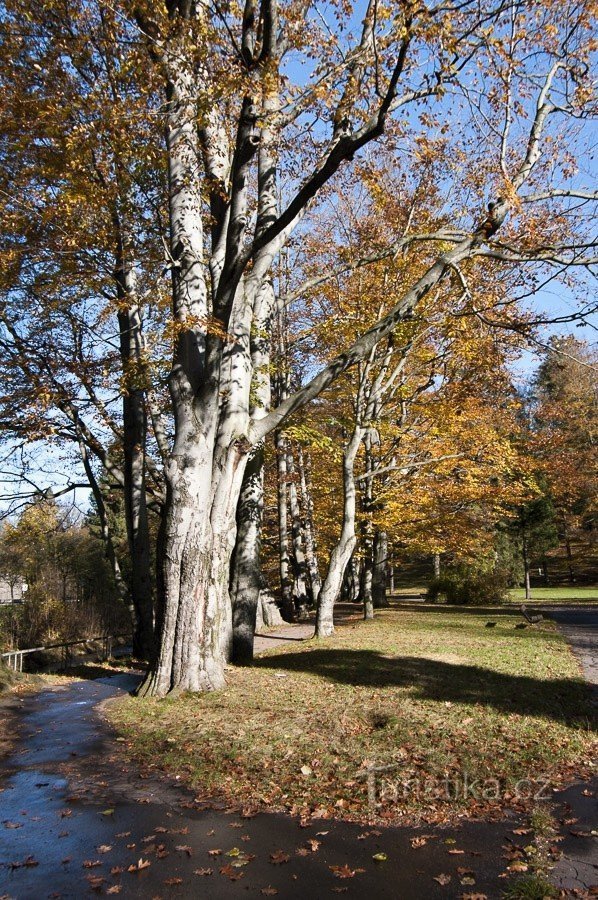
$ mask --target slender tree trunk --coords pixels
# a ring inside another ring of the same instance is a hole
[[[290,572],[288,519],[288,479],[286,441],[282,433],[276,432],[275,441],[277,459],[278,527],[279,549],[279,567],[282,601],[282,610],[287,621],[295,621],[292,593],[293,587]]]
[[[363,428],[356,426],[345,448],[343,459],[343,520],[339,540],[332,550],[327,573],[319,597],[316,620],[316,637],[325,637],[334,633],[334,605],[339,597],[346,567],[353,553],[356,543],[355,521],[356,513],[356,490],[354,470],[355,461],[363,435]]]
[[[138,631],[138,615],[123,577],[117,555],[102,492],[90,462],[86,446],[79,438],[79,447],[83,464],[92,492],[97,509],[101,535],[105,550],[105,554],[111,569],[118,598],[127,609],[131,617],[133,638]]]
[[[550,586],[549,561],[545,555],[543,558],[543,570],[544,584],[546,587]]]
[[[435,553],[433,556],[434,578],[438,579],[441,574],[441,559],[439,553]]]
[[[304,454],[300,445],[297,451],[297,466],[300,475],[304,528],[306,560],[311,592],[311,602],[317,604],[318,599],[322,584],[319,567],[315,534],[313,507],[313,500],[309,454]]]
[[[363,604],[364,616],[364,620],[370,620],[374,619],[374,608],[372,591],[373,569],[371,552],[366,554],[362,568],[360,584],[360,596]]]
[[[230,591],[233,608],[233,632],[232,659],[235,663],[248,664],[253,660],[253,646],[256,623],[257,608],[260,592],[260,565],[261,531],[263,508],[263,466],[264,448],[262,442],[249,457],[245,470],[237,512],[237,534],[231,570],[232,574]]]
[[[531,599],[530,565],[528,547],[527,537],[524,532],[522,544],[522,552],[524,568],[525,588],[525,599],[527,600]]]
[[[351,602],[358,603],[360,602],[360,591],[362,564],[362,560],[356,556],[356,550],[354,550],[348,568],[350,583],[350,598]]]
[[[372,599],[374,608],[384,608],[389,606],[386,590],[387,584],[388,554],[388,537],[386,531],[376,530],[374,541],[373,554],[372,581]]]
[[[306,608],[308,604],[307,583],[307,569],[302,515],[299,502],[297,486],[297,475],[292,447],[288,446],[287,462],[289,499],[289,510],[291,518],[291,529],[293,573],[293,604],[296,612]]]
[[[573,556],[568,530],[566,522],[564,525],[564,533],[568,567],[569,577],[569,581],[571,584],[575,584],[576,580],[575,574],[573,566]]]
[[[123,458],[125,515],[131,570],[131,598],[136,610],[138,624],[134,638],[134,653],[141,658],[150,659],[154,648],[154,612],[150,538],[146,498],[146,463],[145,459],[147,426],[143,389],[137,386],[143,374],[138,370],[138,360],[135,345],[135,333],[141,326],[137,307],[119,313],[120,338],[125,387],[123,399]]]
[[[253,660],[253,645],[261,583],[261,546],[263,513],[264,457],[265,442],[261,441],[250,455],[245,469],[237,513],[237,534],[231,570],[231,584],[230,591],[233,608],[233,635],[232,658],[235,663],[247,664]],[[271,403],[270,374],[270,346],[269,335],[274,302],[273,286],[268,281],[257,294],[251,350],[253,379],[250,415],[254,421],[267,414]]]

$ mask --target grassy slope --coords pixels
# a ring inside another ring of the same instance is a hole
[[[513,804],[511,793],[515,779],[548,777],[553,787],[589,765],[592,749],[587,686],[580,681],[578,665],[552,624],[519,631],[513,626],[522,619],[502,608],[493,614],[494,628],[486,628],[487,612],[427,608],[379,611],[375,622],[348,625],[326,642],[309,641],[269,652],[250,669],[231,669],[226,692],[157,701],[122,700],[112,706],[110,716],[130,742],[132,750],[149,764],[158,764],[187,778],[196,789],[259,805],[354,818],[368,816],[366,784],[359,777],[364,765],[398,763],[396,773],[384,776],[378,787],[386,796],[377,812],[385,821],[447,821],[460,812],[485,813]],[[398,801],[393,786],[408,778],[462,781],[464,771],[470,776],[501,779],[502,800],[437,799],[401,789]]]

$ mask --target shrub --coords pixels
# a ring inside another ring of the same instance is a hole
[[[488,572],[482,572],[469,569],[455,569],[433,580],[428,588],[427,599],[432,602],[445,602],[451,605],[465,605],[480,606],[505,602],[508,594],[508,584],[504,573],[500,571]]]

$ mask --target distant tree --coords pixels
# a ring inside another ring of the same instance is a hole
[[[566,547],[571,581],[575,580],[571,547],[571,535],[581,527],[593,534],[598,510],[598,353],[585,343],[571,336],[553,338],[537,373],[534,384],[535,402],[533,412],[534,452],[552,495],[560,535]]]
[[[536,557],[543,557],[548,550],[558,545],[558,533],[555,520],[555,511],[551,498],[546,494],[541,494],[518,507],[516,515],[512,521],[511,528],[518,539],[521,551],[524,573],[525,595],[526,599],[531,599],[531,558]]]

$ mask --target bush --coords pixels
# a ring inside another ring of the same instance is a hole
[[[447,573],[433,580],[428,588],[427,599],[432,602],[445,602],[451,605],[465,605],[480,606],[505,602],[508,595],[508,586],[507,579],[502,571],[486,572],[478,572],[471,570],[456,570]]]

